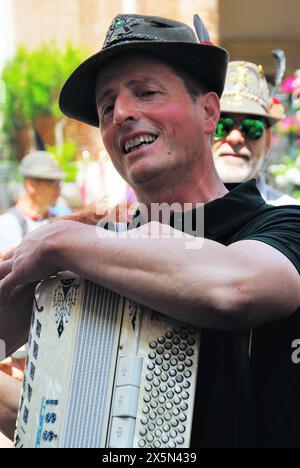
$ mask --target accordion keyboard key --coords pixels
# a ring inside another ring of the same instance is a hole
[[[135,425],[135,419],[127,417],[119,418],[121,417],[112,417],[112,425],[111,430],[109,448],[130,448],[132,447]]]

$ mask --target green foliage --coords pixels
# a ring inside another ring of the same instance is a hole
[[[63,143],[61,148],[54,146],[46,145],[47,152],[48,151],[54,155],[57,161],[66,175],[65,182],[75,182],[77,176],[78,170],[78,166],[75,160],[77,147],[76,142],[72,141],[67,141]]]
[[[44,45],[33,51],[29,51],[22,47],[17,50],[16,54],[11,60],[7,62],[2,72],[2,79],[5,85],[5,98],[1,109],[3,113],[3,129],[8,141],[12,141],[15,130],[22,127],[31,125],[37,117],[44,116],[54,116],[56,119],[61,117],[57,102],[60,90],[65,80],[78,65],[86,55],[82,49],[76,48],[70,45],[63,51],[52,45],[50,46]]]

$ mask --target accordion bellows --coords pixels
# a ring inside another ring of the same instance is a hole
[[[42,282],[37,288],[30,332],[28,353],[15,437],[15,447],[55,448],[59,447],[90,448],[107,447],[111,448],[150,447],[187,448],[190,442],[200,339],[199,330],[185,324],[174,321],[159,313],[141,306],[101,286],[68,274]]]

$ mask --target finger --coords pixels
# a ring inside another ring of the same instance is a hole
[[[8,301],[9,297],[9,296],[13,290],[18,284],[18,279],[16,275],[12,272],[11,271],[4,279],[0,281],[0,307],[5,307]]]
[[[13,264],[11,260],[6,260],[0,263],[0,280],[3,280],[7,275],[11,273]]]
[[[0,254],[0,260],[4,260],[3,261],[11,259],[14,255],[16,250],[16,247],[14,247],[9,249],[1,251]]]

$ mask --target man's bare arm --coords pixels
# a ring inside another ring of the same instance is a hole
[[[4,373],[0,371],[0,431],[7,437],[12,440],[13,440],[19,404],[19,401],[21,389],[21,383],[10,377]]]
[[[28,239],[26,245],[21,246],[12,259],[8,259],[1,271],[0,264],[0,278],[6,278],[1,282],[0,293],[4,299],[14,286],[25,281],[35,281],[39,278],[48,276],[60,270],[68,270],[99,283],[141,303],[181,320],[200,326],[230,330],[249,327],[286,317],[297,309],[300,303],[300,285],[299,274],[291,262],[281,253],[272,247],[258,241],[241,241],[226,247],[216,242],[204,238],[202,247],[195,249],[187,249],[186,241],[191,241],[193,237],[183,234],[181,239],[172,237],[173,229],[163,225],[164,238],[157,238],[157,229],[163,226],[156,223],[149,223],[121,239],[117,233],[108,234],[105,230],[70,221],[65,221],[36,231]]]

